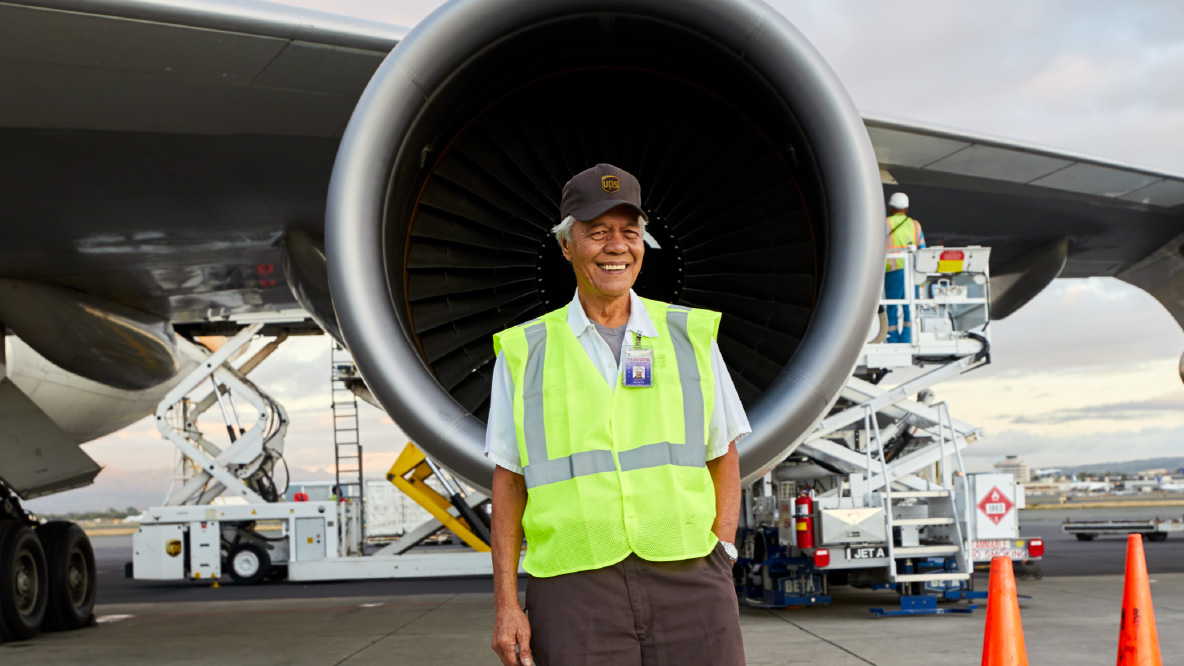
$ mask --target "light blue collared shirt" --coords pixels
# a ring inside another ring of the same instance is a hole
[[[638,296],[630,289],[630,317],[626,325],[626,336],[621,355],[614,359],[613,353],[584,311],[577,292],[568,308],[567,323],[583,349],[606,382],[614,391],[619,384],[623,366],[624,351],[637,333],[650,338],[658,337],[658,333],[644,305]],[[497,465],[519,474],[523,473],[515,428],[512,397],[514,393],[513,377],[504,360],[504,355],[499,352],[495,364],[484,454]],[[707,433],[708,461],[727,453],[731,441],[738,441],[751,432],[748,420],[716,342],[712,338],[710,352],[714,383],[714,408]]]

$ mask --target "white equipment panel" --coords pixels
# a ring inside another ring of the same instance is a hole
[[[294,538],[295,552],[294,560],[303,562],[324,559],[326,556],[325,519],[319,518],[297,518]]]
[[[466,550],[436,551],[426,549],[391,557],[378,556],[333,558],[310,561],[295,560],[289,563],[289,579],[296,582],[338,580],[440,577],[457,576],[487,576],[493,573],[491,553]],[[524,573],[520,566],[519,573]]]
[[[215,521],[190,522],[189,529],[189,540],[190,546],[189,553],[191,577],[195,579],[215,579],[221,575],[220,525]]]
[[[133,537],[133,569],[136,579],[157,580],[175,580],[184,578],[185,551],[184,544],[185,537],[183,525],[167,524],[165,525],[145,525],[138,528]]]
[[[986,273],[989,265],[990,248],[975,246],[948,248],[939,246],[937,247],[917,249],[915,253],[915,270],[920,273],[931,274],[950,271],[976,273]]]

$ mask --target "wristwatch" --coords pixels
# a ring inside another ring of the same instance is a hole
[[[738,551],[736,547],[733,543],[720,541],[724,549],[726,554],[733,564],[738,560]]]

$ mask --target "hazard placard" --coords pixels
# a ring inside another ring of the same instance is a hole
[[[979,509],[993,524],[998,525],[1007,515],[1014,508],[1014,504],[1010,498],[995,485],[987,491],[978,504]]]
[[[972,513],[971,528],[966,536],[971,539],[1019,539],[1019,525],[1018,516],[1021,502],[1016,499],[1019,489],[1014,482],[1012,475],[1003,473],[968,474],[967,478],[971,486],[969,490],[969,506]]]

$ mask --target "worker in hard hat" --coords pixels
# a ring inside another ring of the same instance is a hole
[[[734,543],[740,508],[740,477],[736,442],[751,430],[716,341],[721,313],[640,298],[632,291],[645,255],[645,222],[638,179],[619,167],[601,163],[574,176],[563,188],[558,223],[552,230],[577,279],[576,295],[566,306],[494,335],[495,362],[485,452],[496,465],[492,488],[492,542],[496,614],[492,646],[505,666],[677,664],[681,666],[741,666],[744,661],[732,567],[738,556]],[[525,613],[518,603],[518,565],[523,537],[527,545],[523,566],[529,575]]]
[[[888,204],[887,231],[887,252],[903,250],[911,246],[918,248],[926,248],[924,236],[920,223],[908,215],[909,201],[907,194],[897,191],[890,198]],[[887,316],[889,331],[886,342],[891,343],[911,343],[911,313],[906,306],[888,305]],[[902,258],[889,258],[886,264],[885,283],[885,295],[887,299],[905,299],[905,277],[906,261]],[[898,327],[898,306],[903,312],[903,327]]]

